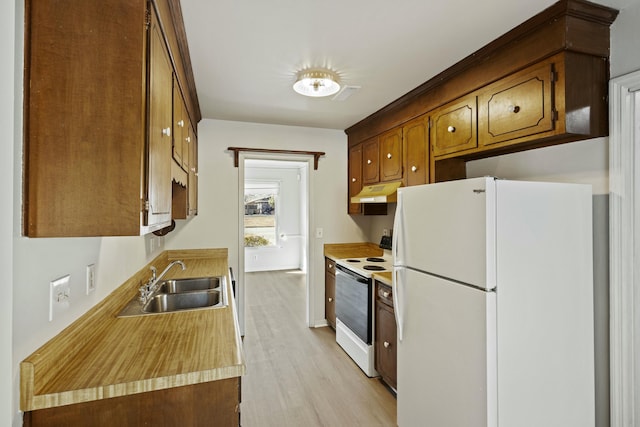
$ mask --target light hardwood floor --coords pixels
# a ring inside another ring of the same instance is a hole
[[[330,327],[308,328],[305,321],[305,296],[304,275],[295,271],[246,273],[246,327],[244,344],[247,372],[242,381],[241,419],[243,427],[284,426],[322,427],[359,426],[396,426],[396,399],[377,379],[369,379],[335,342],[335,333]]]

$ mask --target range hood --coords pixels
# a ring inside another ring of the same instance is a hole
[[[402,184],[401,180],[396,182],[381,183],[364,187],[362,189],[356,196],[351,197],[351,203],[382,203],[397,202],[397,190]]]

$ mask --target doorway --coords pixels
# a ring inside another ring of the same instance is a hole
[[[239,267],[236,299],[238,304],[239,322],[242,336],[245,332],[245,322],[247,306],[247,292],[251,292],[246,285],[248,275],[255,275],[270,271],[291,271],[304,276],[305,314],[307,325],[311,325],[310,318],[311,297],[308,272],[309,260],[309,219],[310,181],[309,172],[313,159],[290,154],[270,154],[247,152],[241,154],[239,158],[239,251],[238,255]]]

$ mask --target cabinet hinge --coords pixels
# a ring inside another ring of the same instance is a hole
[[[554,121],[554,122],[558,120],[558,111],[556,109],[552,109],[551,114],[551,120]]]
[[[550,73],[550,80],[551,82],[555,82],[557,78],[557,73],[553,70],[551,70]]]
[[[149,211],[150,209],[150,204],[148,200],[142,199],[141,200],[141,211]]]

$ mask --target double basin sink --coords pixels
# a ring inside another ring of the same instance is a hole
[[[130,301],[117,317],[124,317],[168,313],[190,310],[222,308],[228,305],[227,301],[226,276],[207,277],[164,280],[157,284],[156,290],[143,302],[137,297]]]

